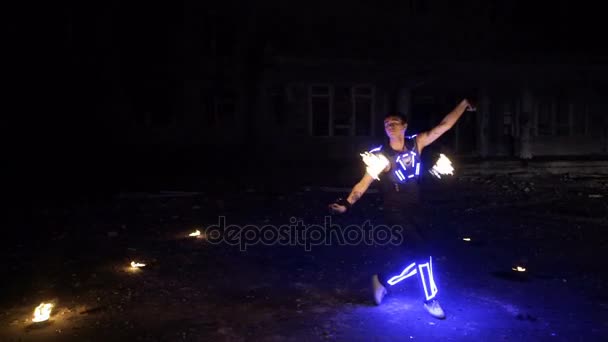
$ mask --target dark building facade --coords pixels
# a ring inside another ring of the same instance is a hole
[[[173,34],[181,37],[171,60],[172,89],[171,105],[160,108],[132,106],[123,110],[134,112],[121,121],[117,140],[140,144],[214,145],[242,145],[259,152],[283,153],[293,160],[357,158],[357,153],[383,140],[382,117],[393,110],[408,113],[411,134],[431,128],[465,96],[478,101],[478,112],[466,114],[433,148],[461,156],[487,158],[519,158],[608,155],[607,102],[608,64],[605,52],[595,49],[599,45],[592,18],[576,27],[562,28],[563,19],[590,15],[562,0],[552,5],[550,14],[544,6],[516,2],[505,4],[471,1],[466,4],[438,1],[406,1],[396,8],[351,4],[347,11],[339,5],[250,5],[239,11],[223,8],[209,9],[191,2],[184,10],[182,27]]]
[[[608,136],[605,101],[607,70],[604,66],[595,66],[570,64],[542,65],[511,65],[492,63],[450,63],[424,67],[343,61],[307,61],[279,59],[277,66],[265,74],[258,127],[272,146],[284,146],[273,141],[290,141],[289,146],[300,145],[303,152],[311,148],[319,153],[326,148],[328,158],[337,158],[346,151],[352,154],[383,138],[382,117],[392,111],[406,112],[410,120],[410,132],[414,133],[428,129],[439,122],[464,95],[479,102],[476,113],[466,113],[454,128],[438,142],[440,148],[455,154],[476,157],[510,157],[608,155]]]

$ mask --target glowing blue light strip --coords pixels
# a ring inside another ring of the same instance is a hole
[[[382,146],[379,146],[369,151],[371,153],[379,151],[382,149]]]
[[[430,278],[431,282],[432,290],[436,294],[438,291],[438,289],[434,280],[433,271],[432,256],[429,256],[430,274]]]
[[[419,162],[416,166],[416,170],[415,174],[418,175],[419,175],[420,164]]]
[[[395,171],[395,172],[399,178],[400,180],[404,180],[405,178],[406,177],[402,174],[401,170],[399,170]]]
[[[412,175],[412,174],[408,176],[408,178],[412,178],[416,175]]]
[[[397,283],[414,275],[418,272],[417,271],[415,267],[416,263],[414,262],[408,266],[402,271],[400,275],[390,278],[387,282],[388,284],[393,285],[397,284]],[[413,269],[414,270],[410,271],[409,270],[413,268]]]
[[[401,160],[398,160],[399,163],[405,171],[406,167]]]
[[[432,267],[432,258],[431,256],[428,263],[418,265],[420,275],[423,286],[425,292],[425,296],[427,301],[434,298],[437,294],[438,290],[434,281]],[[424,276],[423,268],[427,267],[426,268],[429,275],[429,286],[427,288],[426,279]],[[429,295],[429,287],[430,289],[431,293]]]

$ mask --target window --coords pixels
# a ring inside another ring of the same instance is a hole
[[[417,15],[424,15],[428,13],[428,6],[427,1],[423,0],[409,0],[409,9],[412,14]]]
[[[357,86],[339,85],[335,86],[321,85],[313,85],[310,89],[310,99],[311,135],[316,136],[372,136],[373,102],[373,88],[370,86]]]
[[[352,106],[353,99],[351,89],[345,86],[336,86],[334,89],[334,95],[333,100],[334,104],[333,109],[333,136],[350,136],[353,125]]]
[[[311,86],[311,112],[312,134],[314,136],[326,136],[330,135],[329,125],[330,121],[331,105],[330,86]]]
[[[537,135],[553,135],[553,119],[552,104],[549,100],[544,100],[539,102],[537,116],[538,114],[537,123]]]
[[[503,136],[510,136],[514,135],[514,111],[516,107],[513,101],[505,101],[503,109],[503,127],[502,132]]]
[[[573,115],[572,119],[573,123],[572,128],[572,135],[585,135],[587,130],[587,121],[588,113],[587,115],[588,108],[585,103],[578,102],[573,104],[572,115]]]
[[[505,136],[509,136],[513,134],[512,130],[513,116],[511,112],[507,111],[508,112],[504,112],[503,121],[503,135]]]
[[[236,113],[236,95],[229,91],[219,94],[216,98],[216,116],[221,124],[226,125],[232,125],[237,122]]]
[[[210,90],[205,90],[201,97],[202,114],[204,117],[203,123],[208,127],[215,127],[225,125],[232,125],[237,122],[236,113],[237,97],[235,92],[231,90],[225,90],[218,92]]]
[[[237,33],[235,28],[230,25],[223,25],[219,24],[216,28],[214,39],[215,39],[215,44],[217,55],[223,57],[229,57],[234,55],[235,51],[235,47],[237,44]]]
[[[492,143],[502,143],[505,137],[512,137],[515,133],[514,128],[515,113],[517,102],[510,97],[497,97],[488,103],[488,109],[491,114],[489,118],[489,138]],[[462,120],[466,121],[473,116],[465,115]],[[465,125],[473,125],[472,123],[468,123]],[[453,136],[449,133],[448,133],[448,136]],[[458,130],[462,132],[462,128]]]
[[[204,118],[203,122],[206,127],[213,127],[217,125],[217,118],[215,112],[215,107],[212,95],[208,93],[202,95],[201,99],[202,115]]]
[[[286,111],[286,107],[285,88],[281,86],[277,86],[270,89],[269,94],[270,102],[269,104],[271,116],[274,118],[276,124],[281,125],[285,124],[287,115]]]
[[[595,137],[601,137],[604,133],[605,128],[604,127],[605,123],[604,119],[605,107],[599,104],[592,104],[590,107],[589,119],[590,123],[590,127],[589,132],[590,136]]]
[[[373,105],[373,89],[369,87],[360,86],[362,87],[354,87],[354,93],[355,99],[354,104],[355,124],[356,122],[355,131],[356,136],[368,136],[372,135]]]
[[[557,100],[556,117],[556,134],[560,136],[566,136],[570,134],[570,104],[566,98],[561,98]]]

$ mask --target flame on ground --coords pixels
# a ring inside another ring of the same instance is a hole
[[[526,270],[526,268],[525,267],[517,266],[518,267],[513,267],[512,270],[519,272],[525,272]]]
[[[34,317],[31,322],[42,322],[48,320],[50,316],[52,308],[53,308],[53,304],[47,303],[42,303],[34,309]]]
[[[137,263],[139,262],[132,261],[131,264],[130,264],[132,268],[138,268],[146,266],[146,264],[142,263]]]
[[[191,233],[187,236],[194,237],[199,237],[201,234],[200,230],[197,229],[197,230],[192,233]]]

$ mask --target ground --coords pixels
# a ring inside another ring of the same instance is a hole
[[[413,277],[392,288],[382,305],[373,305],[369,288],[371,274],[404,261],[400,246],[355,245],[301,246],[257,244],[246,248],[187,236],[190,232],[217,224],[220,216],[224,216],[228,224],[285,225],[293,216],[307,225],[322,224],[327,217],[327,203],[349,190],[308,186],[270,192],[254,187],[228,193],[182,192],[123,193],[94,200],[38,201],[32,208],[31,219],[7,238],[2,255],[3,286],[0,321],[0,341],[108,341],[121,340],[154,341],[251,340],[262,341],[307,340],[522,341],[598,341],[608,337],[608,278],[603,253],[608,244],[608,178],[597,177],[506,175],[490,177],[461,177],[426,184],[422,224],[442,251],[434,257],[434,267],[439,286],[439,297],[448,317],[444,321],[431,318],[421,306],[421,292]],[[371,190],[347,216],[332,217],[332,222],[343,226],[382,221],[381,195]],[[50,322],[34,324],[30,321],[34,307],[45,300],[55,303]],[[128,266],[133,259],[148,265],[134,273]],[[523,274],[511,270],[515,264],[528,268]]]

